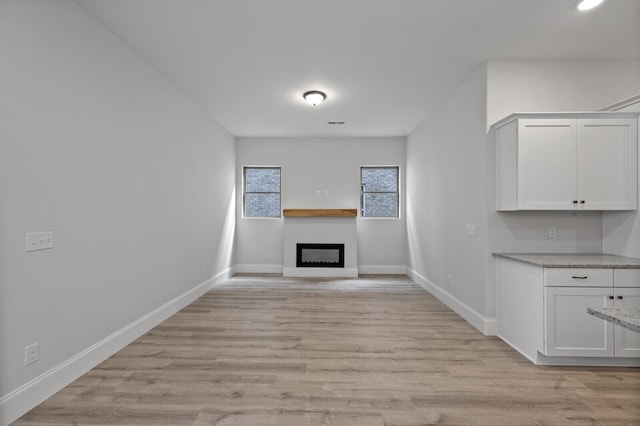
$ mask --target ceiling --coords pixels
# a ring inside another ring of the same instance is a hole
[[[352,136],[405,136],[430,114],[462,80],[485,61],[497,59],[581,59],[640,58],[640,0],[609,0],[597,8],[586,13],[577,11],[575,0],[196,0],[76,0],[87,10],[181,89],[232,134],[241,137]],[[314,108],[303,101],[302,93],[309,90],[321,90],[327,93],[327,100]],[[345,125],[328,125],[328,121],[344,121]]]

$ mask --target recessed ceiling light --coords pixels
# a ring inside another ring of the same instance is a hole
[[[586,11],[592,9],[601,4],[604,0],[582,0],[578,3],[577,8],[581,11]]]
[[[319,104],[325,100],[326,98],[326,94],[322,92],[318,91],[308,91],[303,94],[303,98],[311,105],[315,106]]]

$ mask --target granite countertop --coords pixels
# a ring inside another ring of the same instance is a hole
[[[551,253],[493,253],[494,256],[532,265],[547,268],[608,268],[631,269],[640,269],[640,258],[636,258],[607,254],[585,254]]]
[[[587,312],[592,315],[620,326],[640,333],[640,308],[587,308]]]

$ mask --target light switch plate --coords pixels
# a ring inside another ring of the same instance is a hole
[[[465,234],[469,236],[475,236],[475,225],[473,224],[466,224],[465,227]]]
[[[40,232],[26,233],[25,244],[26,242],[26,251],[28,252],[40,250],[51,249],[54,247],[54,231],[46,231],[44,232]]]

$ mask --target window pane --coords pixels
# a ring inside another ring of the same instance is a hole
[[[280,193],[245,193],[245,217],[280,217]]]
[[[390,167],[386,168],[362,168],[362,183],[364,192],[398,192],[398,175],[397,177],[398,169],[395,167]]]
[[[280,168],[245,168],[245,192],[280,192]]]
[[[363,193],[363,217],[398,217],[398,193]]]
[[[280,198],[281,169],[278,167],[244,167],[244,217],[281,217]]]
[[[399,217],[398,167],[361,167],[362,199],[361,213],[363,217]]]

